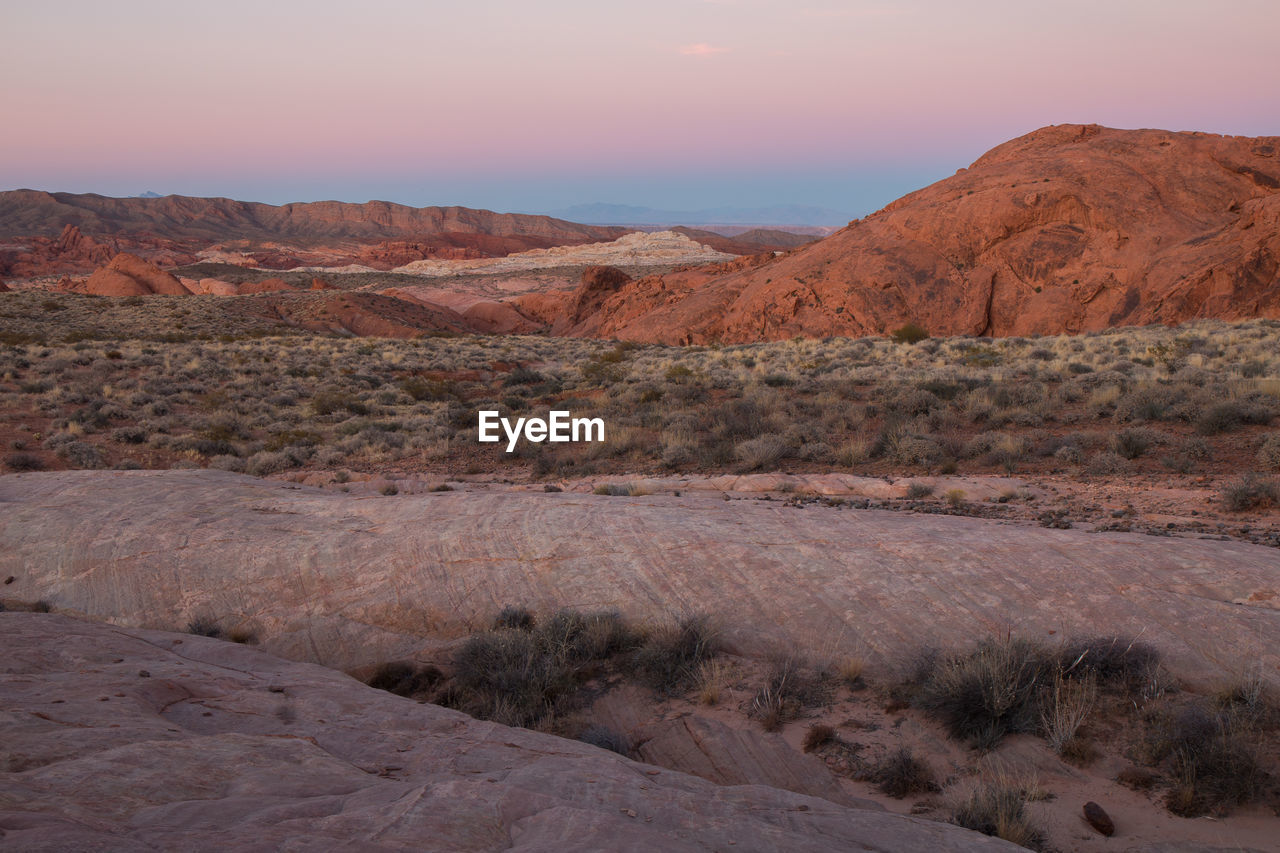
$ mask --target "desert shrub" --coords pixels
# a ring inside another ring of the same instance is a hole
[[[445,678],[440,669],[432,665],[417,665],[406,662],[390,662],[379,666],[366,683],[371,687],[406,697],[411,697],[430,694]]]
[[[1078,465],[1084,460],[1084,453],[1078,446],[1071,444],[1064,444],[1055,451],[1053,455],[1056,461],[1068,465]]]
[[[917,482],[913,482],[907,486],[906,497],[908,499],[917,500],[927,498],[933,495],[935,488],[932,484]]]
[[[1173,813],[1185,817],[1192,817],[1211,812],[1224,813],[1232,806],[1248,803],[1260,793],[1266,778],[1250,733],[1227,713],[1214,713],[1199,703],[1174,711],[1166,710],[1152,716],[1144,736],[1143,746],[1149,757],[1159,764],[1167,764],[1175,781],[1165,798],[1166,807]]]
[[[1014,784],[1004,777],[979,783],[955,808],[952,816],[954,821],[962,827],[996,837],[1033,850],[1044,849],[1045,837],[1029,818],[1026,807],[1028,795],[1023,786]]]
[[[529,631],[533,629],[536,623],[536,618],[531,611],[523,607],[508,605],[503,608],[495,618],[492,626],[495,630],[507,628]]]
[[[1006,734],[1034,731],[1038,724],[1037,692],[1048,671],[1048,656],[1042,647],[1028,641],[1014,638],[982,641],[972,650],[935,659],[919,690],[916,702],[920,707],[940,721],[954,738],[968,742],[981,749],[992,749]]]
[[[895,462],[906,465],[918,465],[924,467],[934,467],[950,458],[948,453],[933,439],[925,436],[906,435],[896,438],[888,455]]]
[[[195,618],[188,622],[187,628],[187,632],[193,635],[214,638],[221,638],[224,632],[218,625],[216,620],[210,617],[201,616]]]
[[[1101,686],[1126,690],[1139,688],[1148,678],[1152,669],[1160,665],[1160,654],[1155,648],[1134,638],[1119,636],[1095,636],[1075,639],[1066,643],[1058,653],[1057,660],[1061,670],[1067,679],[1095,678]]]
[[[452,703],[474,715],[509,725],[526,726],[573,704],[576,692],[584,680],[597,672],[602,663],[634,648],[638,638],[616,612],[584,614],[562,610],[529,629],[503,628],[474,635],[465,642],[453,658]]]
[[[311,407],[314,413],[321,416],[333,414],[344,410],[354,415],[363,416],[369,414],[369,407],[356,397],[341,391],[321,391],[313,396],[311,400]]]
[[[629,739],[623,734],[601,725],[590,725],[579,734],[577,739],[584,743],[611,751],[623,756],[629,756],[631,749]]]
[[[246,469],[246,462],[237,455],[216,455],[209,459],[209,467],[216,470],[221,470],[236,473],[244,473]]]
[[[1264,440],[1256,456],[1257,464],[1265,471],[1280,471],[1280,433],[1273,433]]]
[[[507,376],[503,382],[503,386],[510,387],[524,385],[534,385],[546,381],[546,377],[535,370],[522,366],[516,366]]]
[[[89,469],[101,468],[105,466],[105,460],[98,448],[91,444],[81,441],[74,440],[62,445],[57,449],[57,454],[74,468]]]
[[[696,680],[701,665],[718,654],[721,646],[718,632],[707,616],[692,615],[681,618],[677,623],[662,626],[651,632],[635,655],[635,669],[640,679],[653,689],[672,695],[686,692]]]
[[[750,470],[766,469],[775,465],[787,455],[789,448],[783,439],[776,435],[767,434],[738,443],[734,448],[734,455]]]
[[[778,657],[772,661],[766,681],[754,697],[751,712],[761,723],[766,731],[775,731],[788,721],[795,719],[804,708],[820,704],[829,699],[834,680],[828,673],[815,671],[799,655],[791,654]]]
[[[1092,709],[1096,696],[1096,678],[1091,674],[1081,678],[1066,678],[1060,669],[1056,671],[1043,688],[1039,703],[1042,729],[1049,746],[1059,755],[1065,754],[1076,742],[1077,733]]]
[[[146,430],[139,426],[126,426],[114,429],[111,433],[112,440],[123,443],[136,444],[140,444],[146,442],[148,438],[148,434]]]
[[[295,464],[286,452],[274,452],[262,451],[255,454],[246,460],[245,467],[246,472],[255,476],[264,476],[284,470]]]
[[[39,471],[44,469],[44,462],[40,457],[34,454],[25,452],[9,453],[5,458],[5,465],[10,471],[20,472]]]
[[[1164,387],[1147,387],[1134,390],[1117,398],[1114,415],[1115,421],[1124,422],[1159,421],[1171,416],[1175,404],[1180,400],[1172,389]]]
[[[930,337],[929,332],[922,327],[914,323],[908,323],[890,332],[890,336],[897,342],[907,344],[914,344],[927,339]]]
[[[1095,476],[1103,476],[1123,473],[1129,469],[1128,460],[1116,453],[1107,451],[1092,455],[1085,468],[1086,473]]]
[[[1250,399],[1241,399],[1219,403],[1211,406],[1195,420],[1195,430],[1203,435],[1214,435],[1231,430],[1243,425],[1254,424],[1265,425],[1273,419],[1275,414],[1274,406],[1263,401]]]
[[[1253,509],[1266,509],[1280,503],[1280,486],[1275,481],[1262,479],[1250,474],[1237,481],[1224,487],[1221,492],[1221,501],[1227,510],[1233,512],[1241,512]]]
[[[928,413],[938,408],[941,404],[941,400],[932,393],[923,389],[909,390],[898,396],[892,401],[891,406],[894,411],[909,416],[916,416]]]
[[[1143,456],[1149,448],[1160,440],[1161,436],[1153,430],[1142,428],[1131,428],[1114,433],[1110,436],[1108,444],[1110,451],[1125,459],[1132,460]]]
[[[453,383],[436,380],[432,380],[417,376],[404,378],[399,384],[400,389],[416,401],[432,401],[449,399],[457,396],[457,389]]]
[[[832,726],[820,723],[810,726],[806,731],[802,743],[803,752],[810,753],[836,740],[836,731]]]
[[[910,747],[903,745],[892,751],[874,766],[869,778],[881,792],[898,800],[912,794],[921,793],[935,789],[936,785],[934,772],[927,762],[917,757]]]

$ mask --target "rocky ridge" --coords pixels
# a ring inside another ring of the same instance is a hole
[[[585,334],[669,343],[742,342],[805,336],[882,334],[911,322],[934,334],[1021,335],[1084,332],[1122,325],[1169,324],[1200,318],[1280,317],[1280,139],[1066,125],[1047,127],[999,146],[956,175],[906,196],[829,237],[775,259],[710,277],[682,273],[641,279],[618,291],[581,330]]]

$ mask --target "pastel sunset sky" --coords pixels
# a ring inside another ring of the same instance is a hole
[[[1273,0],[1078,0],[1056,3],[1001,0],[647,0],[643,3],[600,0],[370,0],[360,3],[226,0],[198,5],[154,0],[6,2],[0,8],[5,48],[0,54],[0,187],[133,195],[145,190],[273,202],[372,199],[538,212],[594,201],[681,209],[798,204],[826,207],[852,218],[955,171],[1000,142],[1048,124],[1070,122],[1280,136],[1280,2]]]

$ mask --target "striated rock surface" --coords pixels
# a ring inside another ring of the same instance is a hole
[[[175,471],[29,473],[0,476],[0,576],[15,578],[0,588],[2,600],[35,601],[124,625],[180,629],[196,618],[213,618],[223,630],[252,630],[272,653],[344,667],[407,657],[432,647],[433,638],[460,635],[511,603],[544,612],[558,607],[613,608],[640,619],[707,610],[723,620],[740,650],[766,654],[780,642],[815,651],[864,654],[873,663],[892,662],[925,644],[952,646],[1007,630],[1050,641],[1075,634],[1137,633],[1164,652],[1174,670],[1193,682],[1215,684],[1245,661],[1259,661],[1267,678],[1280,681],[1279,550],[1234,542],[1052,529],[962,517],[814,507],[696,495],[627,497],[497,490],[364,497],[219,472]]]
[[[190,293],[178,279],[149,262],[129,253],[119,253],[107,264],[93,273],[85,284],[85,292],[102,296],[163,295],[186,295]]]
[[[881,334],[912,321],[937,334],[1007,335],[1052,334],[1211,317],[1226,319],[1280,315],[1280,137],[1227,137],[1207,134],[1065,125],[1044,128],[999,146],[956,175],[911,194],[827,238],[763,264],[700,281],[667,276],[642,279],[618,292],[581,333],[670,343],[783,339],[796,335]]]
[[[0,759],[0,848],[26,851],[300,849],[487,851],[666,850],[676,851],[1017,850],[1012,845],[955,827],[754,785],[723,787],[693,777],[640,764],[585,744],[471,719],[461,713],[392,696],[320,666],[286,662],[249,648],[208,638],[115,628],[54,615],[0,613],[0,644],[5,650],[0,692],[5,737]]]

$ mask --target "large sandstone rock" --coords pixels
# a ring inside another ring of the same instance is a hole
[[[361,497],[215,471],[32,472],[0,476],[0,576],[14,579],[0,588],[2,599],[36,602],[124,625],[180,630],[196,618],[212,618],[225,630],[252,630],[271,652],[343,668],[416,655],[441,637],[462,635],[509,603],[544,611],[559,607],[614,608],[641,620],[703,610],[721,619],[739,650],[765,654],[783,643],[813,652],[865,654],[873,664],[898,661],[924,644],[952,646],[1008,631],[1047,640],[1085,633],[1137,633],[1165,653],[1175,671],[1196,683],[1216,684],[1258,661],[1266,677],[1280,681],[1279,549],[1233,542],[1052,529],[972,518],[816,507],[695,495],[627,497],[497,490]]]
[[[823,240],[756,267],[697,281],[681,274],[642,279],[621,289],[601,307],[597,320],[574,333],[673,343],[783,339],[796,335],[881,334],[913,321],[935,334],[1007,335],[1052,334],[1211,317],[1229,319],[1280,314],[1280,137],[1253,138],[1067,125],[1048,127],[999,146],[956,175],[907,196]]]
[[[186,295],[190,293],[178,279],[149,262],[129,253],[119,253],[109,263],[92,274],[85,285],[85,293],[107,296],[124,296],[161,294],[166,295]]]
[[[468,718],[464,714],[375,691],[339,673],[208,638],[113,628],[54,615],[0,613],[0,713],[5,735],[0,759],[0,848],[25,851],[152,850],[437,850],[441,851],[710,850],[1015,850],[1011,845],[952,826],[843,805],[758,785],[728,787],[634,762],[584,744]]]

